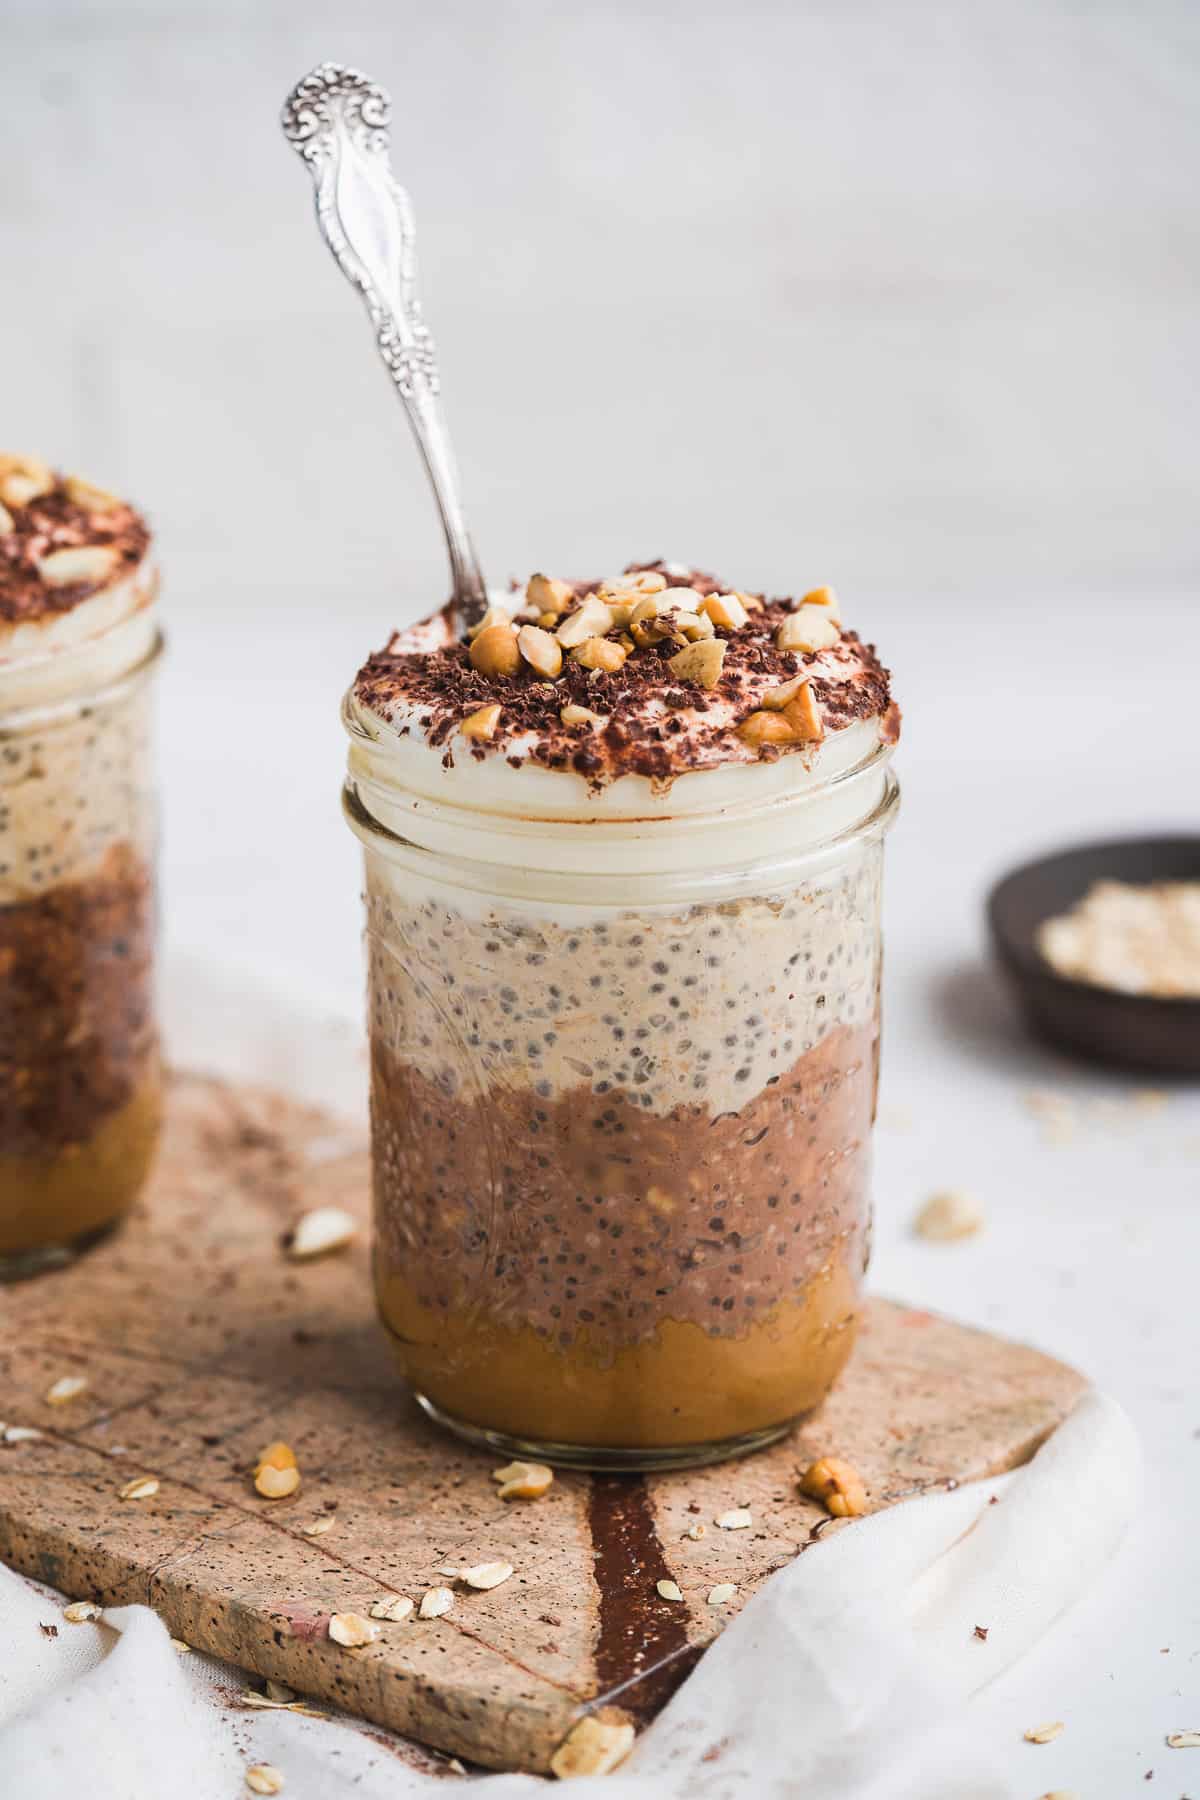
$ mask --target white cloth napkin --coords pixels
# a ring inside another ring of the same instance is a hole
[[[1025,1800],[1029,1775],[1010,1780],[1011,1746],[987,1745],[972,1731],[969,1698],[1031,1648],[1102,1573],[1138,1503],[1141,1461],[1132,1427],[1111,1399],[1090,1392],[1029,1466],[1014,1475],[905,1503],[825,1538],[768,1581],[721,1636],[605,1789],[606,1800],[732,1800],[819,1795],[845,1800]],[[61,1598],[0,1566],[0,1774],[3,1791],[51,1800],[120,1800],[167,1791],[194,1800],[234,1800],[248,1766],[265,1761],[283,1771],[289,1800],[421,1800],[444,1775],[425,1754],[385,1733],[348,1721],[239,1710],[240,1675],[209,1658],[177,1653],[160,1621],[142,1606],[112,1609],[99,1624],[68,1625],[60,1617]],[[487,1800],[525,1800],[543,1786],[536,1776],[475,1777],[488,1786]]]
[[[970,1697],[1027,1652],[1101,1575],[1137,1506],[1142,1465],[1133,1429],[1116,1403],[1093,1391],[1027,1467],[1011,1476],[904,1503],[826,1538],[770,1579],[729,1626],[603,1790],[606,1800],[809,1800],[1029,1800],[1029,1775],[1011,1779],[1011,1746],[987,1745],[972,1728]],[[247,1682],[243,1674],[201,1654],[180,1655],[156,1615],[141,1606],[112,1609],[100,1623],[70,1625],[61,1618],[62,1598],[0,1566],[0,1794],[52,1800],[135,1800],[163,1792],[188,1800],[238,1800],[250,1765],[267,1762],[283,1771],[287,1800],[420,1800],[447,1766],[401,1738],[351,1720],[246,1710],[237,1701]],[[305,1097],[352,1106],[363,1086],[357,1026],[341,1012],[300,1010],[282,989],[196,961],[173,964],[166,987],[168,1034],[176,1061],[288,1087]],[[524,1800],[544,1786],[536,1776],[473,1776],[488,1785],[486,1800]]]

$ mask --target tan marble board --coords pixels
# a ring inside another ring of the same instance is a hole
[[[704,1598],[716,1582],[738,1583],[737,1608],[763,1578],[806,1546],[825,1515],[797,1495],[796,1470],[818,1453],[838,1453],[861,1470],[876,1509],[930,1486],[982,1477],[1021,1463],[1055,1427],[1084,1385],[1075,1372],[1029,1349],[876,1299],[848,1374],[819,1416],[782,1444],[740,1463],[653,1479],[563,1473],[541,1502],[501,1504],[489,1475],[495,1459],[442,1436],[423,1420],[396,1377],[370,1307],[366,1231],[350,1250],[306,1265],[287,1260],[281,1239],[299,1211],[332,1200],[366,1218],[368,1177],[364,1150],[326,1116],[270,1094],[183,1076],[173,1082],[166,1145],[146,1203],[125,1230],[68,1271],[0,1291],[0,1419],[41,1428],[43,1438],[0,1446],[0,1559],[75,1596],[151,1605],[180,1639],[481,1765],[542,1770],[583,1714],[605,1706],[642,1724],[663,1702],[719,1627]],[[386,1626],[377,1644],[349,1651],[328,1640],[328,1616],[437,1583],[437,1566],[509,1560],[517,1574],[496,1590],[460,1595],[450,1615]],[[294,1446],[305,1478],[296,1497],[271,1503],[256,1495],[247,1470],[263,1443],[279,1437]],[[52,1381],[86,1374],[88,1390],[64,1407],[44,1402]],[[118,1487],[141,1472],[160,1478],[152,1500],[121,1502]],[[744,1503],[755,1513],[752,1530],[714,1530],[715,1514]],[[684,1604],[659,1601],[654,1583],[669,1574],[681,1586]],[[310,1538],[302,1527],[330,1515],[326,1534]],[[702,1541],[684,1535],[696,1518],[710,1522]]]

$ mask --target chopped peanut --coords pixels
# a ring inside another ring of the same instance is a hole
[[[765,744],[791,744],[796,741],[795,732],[783,713],[759,710],[750,714],[738,727],[738,737],[755,748]]]
[[[480,619],[473,625],[468,628],[467,637],[472,640],[479,636],[482,632],[495,626],[510,626],[512,622],[510,613],[501,607],[489,605]]]
[[[829,587],[820,587],[806,593],[802,598],[801,605],[822,607],[829,613],[830,617],[840,623],[841,619],[840,607],[835,591]]]
[[[525,625],[519,631],[517,639],[519,654],[539,675],[552,680],[561,674],[563,659],[561,647],[547,631],[537,626]]]
[[[710,618],[714,625],[733,630],[739,629],[746,624],[749,616],[741,598],[735,593],[711,594],[702,599],[697,610]]]
[[[783,711],[811,678],[810,672],[806,669],[789,680],[765,692],[761,697],[761,705],[769,710]]]
[[[603,637],[613,628],[614,622],[611,609],[602,601],[590,595],[575,611],[568,614],[558,626],[555,635],[560,646],[567,650],[576,648],[589,638],[596,636]]]
[[[612,673],[620,669],[625,661],[629,651],[620,643],[603,637],[592,637],[570,653],[573,660],[588,669]]]
[[[517,633],[511,624],[497,624],[480,631],[470,646],[469,660],[477,671],[489,678],[509,677],[515,674],[521,665]]]
[[[820,712],[810,683],[805,683],[794,697],[786,703],[783,713],[791,726],[798,741],[807,743],[821,741],[824,736],[824,727]]]
[[[552,612],[560,614],[574,601],[574,590],[569,583],[551,578],[541,573],[535,573],[528,581],[526,589],[526,599],[530,606],[536,607],[539,612]]]
[[[690,644],[669,659],[668,666],[677,679],[684,681],[694,681],[707,690],[715,689],[720,679],[726,650],[725,642],[712,637]]]
[[[829,648],[838,643],[841,634],[838,624],[831,618],[827,608],[802,605],[797,611],[787,616],[779,625],[776,635],[776,645],[779,650],[809,653]]]
[[[119,560],[119,553],[111,545],[88,545],[76,547],[66,547],[51,551],[35,560],[39,575],[46,586],[54,588],[104,581],[112,574]]]
[[[861,1516],[866,1510],[866,1492],[860,1477],[850,1465],[839,1459],[830,1457],[820,1459],[809,1466],[800,1479],[800,1489],[803,1494],[824,1504],[828,1512],[835,1517]]]
[[[501,715],[502,710],[499,704],[491,704],[476,711],[463,720],[460,729],[463,736],[474,740],[489,741],[494,737]]]

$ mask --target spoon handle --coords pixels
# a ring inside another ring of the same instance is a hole
[[[319,228],[343,272],[361,294],[375,333],[378,349],[403,402],[434,489],[449,552],[455,601],[465,623],[473,622],[487,606],[486,584],[466,525],[450,439],[439,400],[440,381],[432,337],[423,320],[416,289],[415,232],[410,199],[391,171],[388,150],[389,95],[354,69],[324,62],[298,83],[288,97],[281,116],[284,134],[313,174]]]

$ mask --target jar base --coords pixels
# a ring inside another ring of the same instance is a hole
[[[14,1283],[64,1269],[114,1233],[122,1222],[122,1215],[87,1231],[68,1243],[47,1245],[0,1253],[0,1285]]]
[[[719,1463],[753,1453],[783,1438],[799,1420],[794,1418],[736,1436],[716,1441],[681,1445],[657,1445],[637,1447],[593,1446],[538,1440],[478,1426],[449,1413],[419,1391],[413,1391],[417,1403],[433,1422],[467,1442],[508,1458],[536,1461],[554,1466],[611,1473],[661,1472]]]

